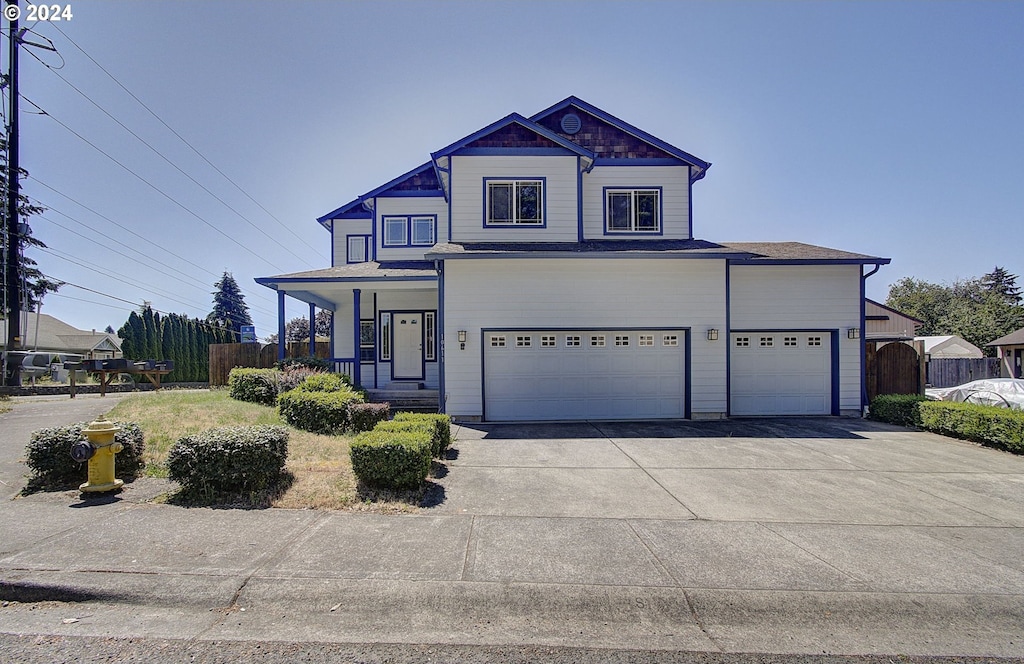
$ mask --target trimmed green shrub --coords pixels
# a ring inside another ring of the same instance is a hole
[[[275,369],[259,369],[234,367],[229,374],[229,395],[233,399],[270,406],[275,405],[278,396],[280,376],[281,372]]]
[[[434,443],[434,457],[442,458],[451,443],[451,417],[445,414],[426,413],[398,412],[394,418],[395,422],[427,422],[432,424],[434,430],[432,435]]]
[[[189,497],[209,500],[219,496],[258,492],[273,487],[282,479],[287,456],[289,433],[283,426],[254,426],[250,427],[230,427],[211,429],[179,439],[171,448],[167,457],[168,478],[179,483],[184,494]]]
[[[312,374],[299,384],[296,389],[306,392],[328,392],[351,391],[351,384],[347,380],[347,376],[341,374],[320,372]]]
[[[907,394],[891,395],[877,395],[870,404],[869,415],[871,419],[898,425],[912,427],[920,427],[922,423],[917,404],[927,401],[926,397],[919,395],[911,395]]]
[[[390,416],[390,405],[387,403],[352,403],[349,407],[349,412],[350,424],[352,431],[359,433],[372,430],[379,423],[387,421]]]
[[[1017,454],[1024,454],[1024,412],[999,407],[974,404],[938,401],[921,402],[918,406],[922,425],[925,429],[938,433],[975,442]]]
[[[315,369],[299,365],[295,365],[282,370],[279,379],[279,394],[290,391],[296,388],[312,375],[322,373],[320,370]]]
[[[350,455],[353,471],[359,479],[369,485],[394,489],[415,488],[425,482],[431,466],[432,448],[430,436],[425,430],[397,432],[376,429],[357,435],[350,446]]]
[[[348,389],[330,392],[316,391],[307,391],[300,387],[280,395],[278,404],[281,417],[289,424],[297,428],[315,433],[330,435],[341,433],[349,426],[349,406],[362,400],[360,395]]]
[[[70,454],[72,445],[85,438],[81,431],[89,424],[84,422],[67,426],[40,429],[32,433],[26,452],[26,464],[32,472],[29,482],[31,488],[61,487],[80,484],[87,479],[87,464],[75,461]],[[113,422],[121,429],[115,435],[114,440],[125,448],[115,456],[115,476],[122,479],[136,477],[144,468],[144,435],[138,424],[133,422]]]
[[[321,372],[326,372],[331,370],[331,362],[327,360],[311,356],[305,356],[307,357],[287,358],[274,363],[276,368],[282,370],[298,367],[306,368]]]

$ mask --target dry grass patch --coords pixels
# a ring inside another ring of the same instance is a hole
[[[351,468],[349,453],[350,437],[318,435],[288,426],[290,437],[286,468],[295,479],[284,492],[269,499],[273,507],[304,509],[354,510],[392,513],[416,511],[427,491],[387,493],[361,490]],[[215,427],[258,425],[286,425],[280,419],[276,408],[231,399],[225,389],[204,391],[166,391],[135,394],[123,400],[108,416],[112,419],[137,422],[145,434],[147,473],[156,476],[166,476],[165,461],[170,447],[181,437]]]

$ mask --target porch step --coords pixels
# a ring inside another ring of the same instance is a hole
[[[368,401],[376,403],[389,402],[392,412],[404,411],[423,412],[439,412],[439,391],[426,389],[406,389],[404,387],[400,389],[370,389],[366,390]]]

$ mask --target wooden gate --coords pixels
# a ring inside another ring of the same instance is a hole
[[[923,385],[922,379],[923,363],[918,351],[910,345],[898,342],[887,343],[879,348],[877,344],[869,341],[866,345],[866,379],[867,397],[869,402],[878,394],[921,394]]]

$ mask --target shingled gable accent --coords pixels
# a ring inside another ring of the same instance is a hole
[[[573,107],[572,111],[581,119],[581,128],[575,135],[566,134],[561,128],[561,118],[565,113],[554,113],[537,121],[542,126],[596,153],[597,158],[606,159],[612,158],[635,159],[673,159],[673,155],[641,140],[581,109]]]
[[[469,143],[465,148],[561,148],[562,146],[546,137],[539,134],[533,130],[517,123],[512,123],[485,136],[479,138]]]

